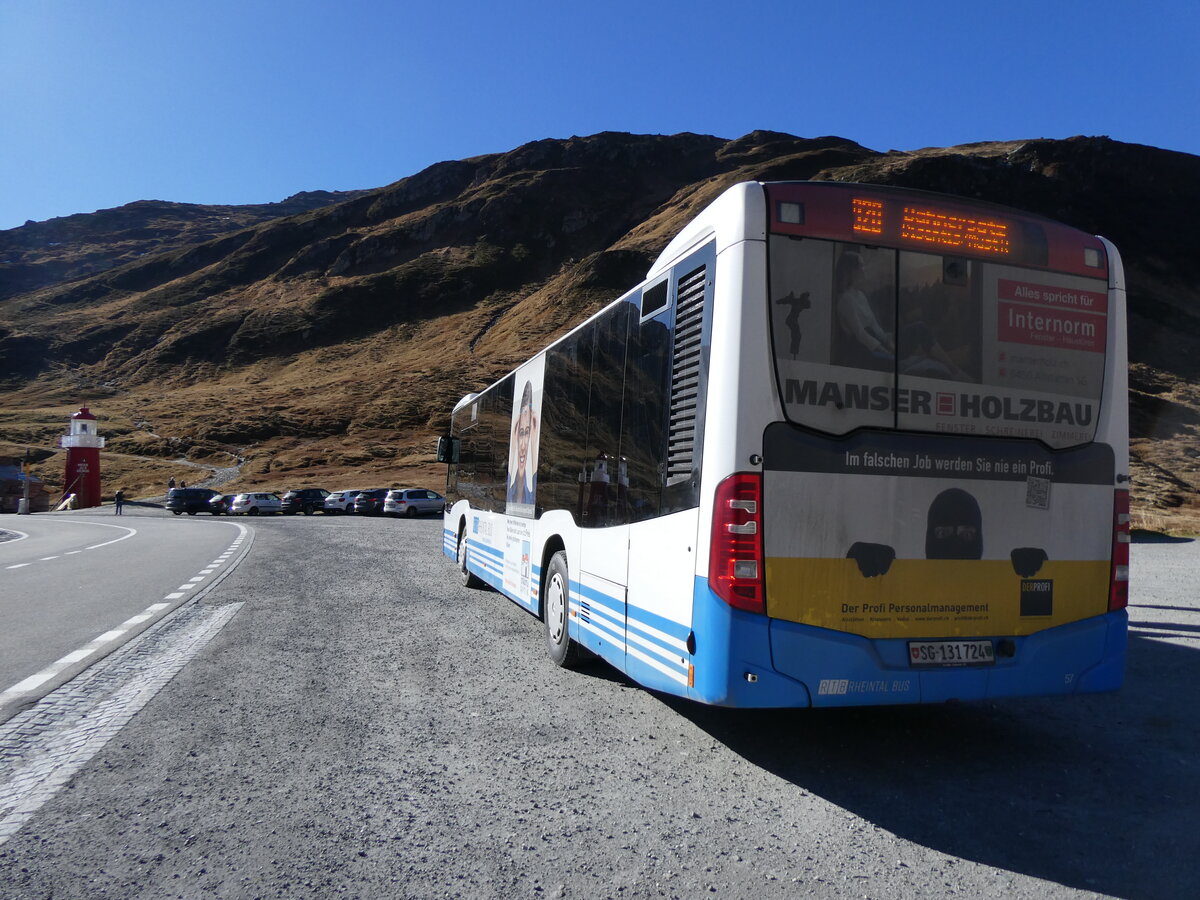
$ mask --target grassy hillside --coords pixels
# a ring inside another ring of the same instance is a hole
[[[150,224],[131,253],[129,231],[107,226],[62,233],[54,252],[64,259],[93,261],[34,284],[10,250],[44,222],[0,234],[0,446],[54,446],[74,408],[87,403],[110,441],[103,460],[106,489],[160,494],[166,478],[198,473],[178,459],[215,468],[244,463],[232,487],[439,485],[443,473],[432,461],[433,443],[457,397],[489,381],[638,281],[670,237],[721,190],[741,180],[824,179],[903,185],[992,200],[1048,216],[1113,239],[1123,251],[1129,277],[1135,507],[1146,524],[1199,527],[1195,441],[1200,401],[1195,385],[1200,333],[1198,262],[1185,246],[1189,214],[1200,199],[1200,161],[1196,157],[1097,138],[1022,141],[879,154],[842,138],[808,139],[759,131],[734,141],[700,135],[648,136],[617,134],[535,142],[506,153],[438,164],[384,188],[218,233],[156,237]],[[40,466],[47,482],[61,482],[61,458],[54,455]],[[115,236],[103,253],[105,227]]]

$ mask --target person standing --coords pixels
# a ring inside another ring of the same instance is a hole
[[[123,490],[119,489],[114,493],[115,515],[123,515],[124,495]]]
[[[168,489],[171,490],[175,488],[176,484],[174,477],[173,476],[168,479]]]

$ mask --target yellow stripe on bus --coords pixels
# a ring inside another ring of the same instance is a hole
[[[1107,612],[1110,568],[1108,561],[1047,561],[1031,579],[1021,579],[1008,560],[893,560],[886,574],[865,578],[854,559],[807,559],[775,557],[766,560],[767,611],[770,617],[876,638],[1026,635]],[[1022,615],[1022,591],[1026,594],[1026,615]]]

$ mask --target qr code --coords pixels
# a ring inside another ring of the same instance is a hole
[[[1035,477],[1027,477],[1026,504],[1030,508],[1048,509],[1050,504],[1050,498],[1051,480]]]

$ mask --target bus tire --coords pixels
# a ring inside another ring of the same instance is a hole
[[[569,633],[569,582],[567,560],[565,551],[558,551],[551,558],[543,585],[542,610],[547,647],[552,661],[562,668],[573,668],[580,662],[581,654],[578,644],[571,639]]]
[[[470,572],[467,566],[467,546],[466,531],[464,527],[459,534],[457,549],[457,560],[460,571],[460,581],[463,586],[469,588],[477,588],[482,587],[483,583],[477,576]]]

